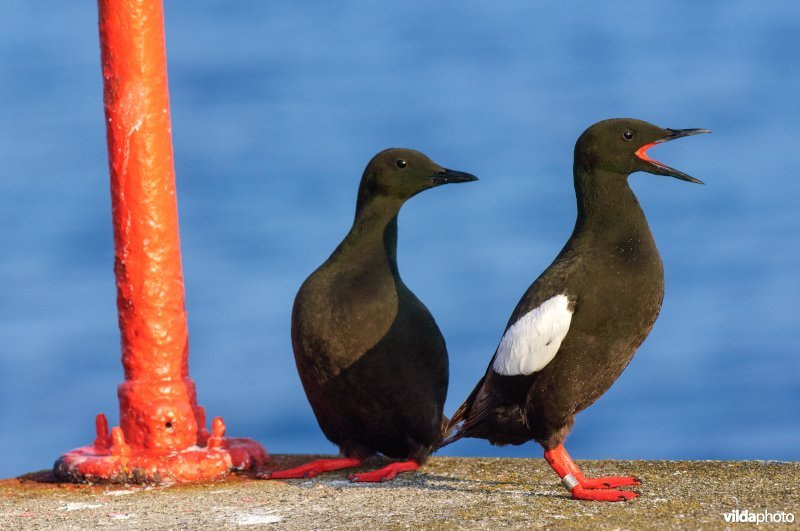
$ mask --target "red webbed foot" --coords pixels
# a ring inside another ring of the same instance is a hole
[[[588,478],[584,477],[579,479],[581,486],[585,489],[605,489],[635,485],[639,485],[642,483],[638,478],[630,476],[611,476],[607,477]]]
[[[417,470],[420,466],[419,462],[412,460],[398,462],[392,463],[380,469],[367,472],[353,474],[347,477],[354,482],[383,482],[391,480],[399,473],[407,472]]]
[[[362,460],[355,458],[338,458],[334,459],[322,459],[313,461],[287,470],[259,472],[256,476],[261,479],[292,479],[311,478],[323,472],[334,471],[349,468],[357,467],[362,464]]]
[[[588,501],[603,501],[608,502],[629,501],[639,496],[639,492],[629,491],[624,491],[609,489],[589,489],[585,488],[581,485],[576,485],[571,491],[573,499]]]
[[[627,476],[614,476],[594,478],[587,478],[566,451],[562,444],[550,450],[546,450],[544,456],[551,468],[562,478],[562,482],[574,499],[593,501],[606,501],[610,502],[631,500],[639,496],[639,492],[612,490],[617,487],[642,484],[638,478]]]

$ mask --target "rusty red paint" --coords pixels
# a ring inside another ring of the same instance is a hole
[[[267,452],[252,439],[226,439],[224,421],[215,418],[210,435],[205,426],[205,411],[197,405],[195,385],[188,375],[188,338],[180,250],[163,23],[162,0],[98,0],[99,23],[114,232],[118,311],[125,381],[118,387],[120,426],[109,431],[105,415],[98,415],[96,422],[97,435],[94,444],[68,452],[56,462],[55,471],[60,478],[82,481],[191,481],[219,476],[234,468],[249,468],[267,462]]]

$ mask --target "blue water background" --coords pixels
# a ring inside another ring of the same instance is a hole
[[[421,149],[442,165],[475,173],[481,182],[435,189],[411,200],[400,214],[399,262],[404,280],[431,309],[448,341],[452,379],[445,412],[452,413],[483,373],[518,297],[558,252],[571,231],[575,214],[571,169],[574,140],[589,124],[607,117],[634,116],[671,128],[705,127],[715,132],[661,146],[650,154],[707,182],[705,187],[644,173],[630,177],[661,250],[666,272],[666,299],[655,329],[614,388],[580,416],[567,445],[576,458],[713,459],[800,459],[800,220],[800,3],[793,1],[562,2],[276,1],[264,2],[166,2],[168,56],[183,258],[191,343],[190,370],[208,415],[225,417],[231,435],[255,437],[272,452],[336,452],[319,431],[296,375],[288,333],[292,297],[305,277],[324,260],[350,227],[360,172],[373,153],[392,145]],[[113,252],[95,2],[40,3],[14,0],[3,3],[0,39],[0,478],[48,467],[61,452],[92,442],[95,413],[104,412],[117,424],[116,387],[122,380],[112,266]],[[469,439],[446,449],[445,455],[540,456],[537,445],[499,448]]]

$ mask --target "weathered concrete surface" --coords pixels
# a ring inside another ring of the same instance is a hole
[[[800,463],[619,461],[586,461],[581,463],[589,475],[631,474],[642,478],[641,497],[629,503],[573,502],[542,459],[433,458],[423,470],[380,485],[350,484],[343,473],[326,474],[310,480],[266,481],[237,476],[212,484],[161,488],[111,485],[101,486],[79,486],[47,483],[47,473],[0,481],[0,529],[85,529],[89,528],[156,529],[194,529],[257,526],[291,529],[498,528],[641,529],[658,528],[715,529],[756,527],[752,524],[725,523],[723,514],[734,509],[794,513],[795,524],[758,526],[800,528]],[[272,456],[276,470],[306,461],[307,456]]]

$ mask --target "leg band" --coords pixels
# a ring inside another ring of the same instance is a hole
[[[572,474],[568,474],[561,478],[562,483],[568,491],[572,491],[574,487],[580,484],[580,483]]]

